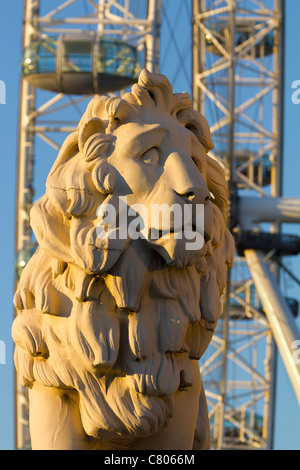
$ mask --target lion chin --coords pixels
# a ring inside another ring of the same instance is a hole
[[[228,193],[223,169],[206,154],[213,147],[208,126],[203,116],[192,109],[187,93],[174,95],[170,84],[165,77],[144,70],[130,92],[119,98],[95,97],[90,103],[75,132],[67,138],[48,176],[45,195],[31,209],[31,222],[39,247],[23,271],[14,299],[18,313],[13,324],[12,333],[15,344],[15,364],[23,385],[33,390],[38,386],[69,396],[69,410],[74,397],[85,434],[91,438],[120,445],[151,436],[168,429],[176,417],[181,397],[193,390],[197,397],[196,411],[201,388],[198,362],[212,338],[221,310],[220,298],[226,283],[226,271],[232,264],[234,253],[233,239],[226,225]],[[119,200],[127,196],[129,209],[142,205],[162,203],[195,209],[198,204],[204,207],[203,237],[196,230],[179,238],[174,231],[168,238],[162,235],[154,240],[147,236],[134,238],[120,236],[121,225],[109,230],[116,236],[99,238],[97,229],[101,220],[99,208],[111,207],[119,222],[121,218]],[[198,416],[207,415],[204,392]],[[198,235],[201,243],[188,249]],[[196,416],[191,419],[193,435]]]

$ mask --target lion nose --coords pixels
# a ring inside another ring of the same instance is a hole
[[[194,204],[203,204],[207,203],[210,199],[210,195],[209,191],[205,188],[194,187],[190,187],[184,191],[178,192],[175,188],[175,193],[188,201],[193,203]]]
[[[195,204],[204,204],[210,201],[210,193],[202,176],[190,156],[182,156],[178,153],[174,152],[168,157],[173,189],[177,195],[183,198],[188,202]]]

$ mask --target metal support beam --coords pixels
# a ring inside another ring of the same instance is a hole
[[[300,365],[294,358],[294,347],[300,336],[298,329],[291,311],[267,263],[265,262],[262,254],[253,250],[245,250],[245,255],[252,277],[265,312],[274,336],[278,348],[296,395],[297,399],[300,405]]]
[[[238,215],[239,225],[243,230],[248,230],[261,223],[292,223],[290,224],[300,223],[300,198],[262,197],[263,198],[251,197],[240,197],[238,205]]]

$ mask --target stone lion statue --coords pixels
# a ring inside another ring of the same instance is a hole
[[[11,331],[15,344],[15,362],[22,384],[29,388],[30,430],[33,449],[209,449],[209,426],[205,394],[201,382],[198,362],[211,340],[221,311],[220,297],[225,287],[226,271],[233,261],[234,247],[233,239],[226,225],[228,194],[223,170],[207,153],[213,146],[207,122],[201,114],[192,109],[188,93],[174,94],[167,77],[143,70],[132,90],[121,98],[97,96],[92,99],[75,132],[67,137],[48,176],[45,195],[31,208],[31,222],[39,247],[23,271],[14,300],[18,312]],[[194,222],[196,206],[204,207],[203,243],[196,249],[187,249],[187,236],[178,236],[178,228],[171,224],[170,237],[165,237],[161,221],[136,236],[120,236],[120,197],[128,206],[149,208],[156,204],[191,208],[193,232],[198,232]],[[108,205],[115,208],[117,224],[103,223]],[[157,237],[151,236],[151,229],[156,230]]]

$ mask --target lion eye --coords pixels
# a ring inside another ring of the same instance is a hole
[[[158,149],[155,147],[153,147],[145,152],[142,156],[142,161],[147,164],[154,166],[156,166],[159,162],[159,156]]]

